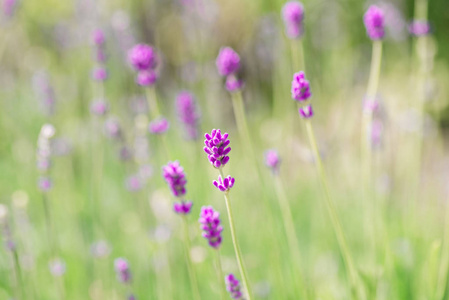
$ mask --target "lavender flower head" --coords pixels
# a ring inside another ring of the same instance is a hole
[[[368,9],[364,16],[364,23],[366,28],[367,34],[372,40],[381,40],[384,36],[385,32],[384,23],[384,14],[382,10],[378,6],[372,5],[368,8]]]
[[[3,14],[7,17],[12,17],[16,9],[18,2],[18,0],[3,0],[2,3]]]
[[[277,151],[275,150],[270,149],[265,152],[265,163],[268,167],[272,169],[273,173],[277,174],[279,172],[279,168],[281,160]]]
[[[218,189],[223,192],[229,192],[230,189],[234,186],[235,180],[234,178],[233,178],[229,175],[223,179],[222,178],[220,174],[218,177],[218,181],[216,180],[213,181],[214,186]]]
[[[136,78],[136,83],[141,86],[153,86],[156,82],[158,78],[158,74],[154,70],[151,69],[147,70],[140,70]]]
[[[304,8],[301,2],[295,1],[290,1],[285,4],[282,9],[282,16],[285,26],[286,35],[290,38],[293,39],[299,38],[303,35],[304,29],[303,23],[304,19]]]
[[[239,91],[243,88],[244,84],[243,80],[239,79],[238,78],[235,74],[230,74],[232,75],[227,76],[226,81],[226,89],[230,92],[234,92]]]
[[[117,279],[121,282],[126,284],[131,282],[131,275],[128,261],[126,259],[122,258],[116,258],[114,262],[114,268],[116,272],[117,276]]]
[[[154,48],[148,45],[144,44],[136,44],[128,53],[128,57],[129,61],[134,68],[139,71],[143,70],[154,69],[157,63],[157,56],[156,52]]]
[[[101,29],[97,29],[93,31],[92,36],[92,41],[94,45],[99,46],[103,46],[105,42],[105,37],[103,31]]]
[[[186,188],[185,186],[187,182],[184,171],[182,167],[177,160],[176,162],[170,162],[165,166],[163,168],[163,176],[168,185],[172,192],[175,197],[183,197],[186,193]]]
[[[221,48],[218,56],[216,60],[216,64],[219,74],[223,76],[227,76],[234,73],[238,71],[240,67],[240,58],[239,56],[232,48],[228,47],[223,47],[225,48]]]
[[[174,211],[178,214],[185,215],[189,214],[191,211],[191,210],[193,203],[190,201],[182,201],[180,202],[175,202],[173,206]]]
[[[159,118],[150,122],[149,127],[149,132],[153,134],[162,134],[166,132],[169,128],[169,124],[168,120],[162,117],[160,118]]]
[[[418,20],[414,20],[409,26],[409,31],[412,35],[417,37],[422,36],[428,35],[431,31],[431,27],[429,23],[426,21]]]
[[[203,206],[201,210],[199,221],[201,228],[204,232],[203,232],[202,236],[207,239],[210,246],[214,248],[218,248],[221,244],[222,240],[221,232],[223,231],[223,228],[220,223],[221,223],[220,216],[219,212],[214,210],[211,206]]]
[[[108,105],[106,101],[99,99],[101,100],[96,100],[91,103],[90,109],[91,113],[98,116],[102,116],[105,115],[108,110]]]
[[[314,114],[313,109],[311,105],[306,105],[308,106],[300,107],[299,109],[299,113],[302,118],[306,119],[311,118]]]
[[[231,273],[225,277],[226,286],[227,290],[230,294],[232,299],[243,300],[243,294],[241,291],[240,283],[238,279]]]
[[[186,91],[181,91],[176,98],[176,106],[178,115],[180,120],[183,124],[185,128],[188,139],[196,139],[198,136],[198,131],[197,127],[198,127],[199,114],[197,111],[195,97],[190,92]]]
[[[213,129],[211,134],[206,133],[204,142],[206,146],[202,149],[208,154],[208,158],[210,162],[215,168],[219,168],[227,164],[229,160],[229,156],[228,155],[231,150],[231,147],[229,147],[230,141],[228,138],[228,133],[221,134],[221,129]]]
[[[96,67],[92,72],[92,78],[97,81],[104,81],[107,79],[108,75],[107,70],[103,67]]]
[[[299,72],[294,74],[293,77],[291,89],[292,98],[297,101],[306,101],[311,97],[310,86],[309,82],[305,77],[305,73],[302,71]]]
[[[46,177],[43,177],[39,178],[38,185],[39,189],[43,192],[48,192],[52,187],[52,182],[50,178],[45,176]]]

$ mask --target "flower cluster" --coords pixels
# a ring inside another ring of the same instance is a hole
[[[221,244],[222,240],[221,232],[223,231],[223,227],[221,225],[220,215],[218,211],[216,211],[210,206],[203,206],[201,210],[199,221],[201,225],[201,229],[203,230],[203,237],[207,239],[210,246],[214,248],[218,248]]]
[[[231,150],[231,147],[228,147],[230,143],[228,137],[228,133],[221,134],[221,129],[213,129],[211,134],[205,133],[205,139],[204,143],[205,143],[204,151],[208,154],[208,158],[210,162],[215,168],[219,168],[225,165],[230,160],[228,155]]]
[[[196,139],[198,136],[198,128],[199,114],[197,111],[195,97],[191,93],[187,91],[183,91],[177,95],[176,100],[176,106],[178,115],[180,120],[183,124],[186,131],[187,139]]]
[[[150,122],[149,127],[149,132],[153,134],[162,134],[166,132],[169,128],[169,124],[170,125],[168,120],[162,117],[159,118]]]
[[[293,77],[291,89],[292,98],[299,102],[307,103],[307,102],[311,96],[310,85],[308,80],[307,80],[303,71],[294,74]],[[306,105],[299,107],[299,113],[301,117],[306,118],[311,118],[313,115],[313,110],[311,104],[306,104]]]
[[[234,186],[235,180],[234,178],[233,178],[229,175],[223,179],[219,174],[218,181],[216,180],[213,181],[214,186],[223,192],[227,192]]]
[[[187,182],[183,168],[180,165],[178,161],[173,162],[169,162],[166,166],[163,167],[163,176],[165,180],[169,186],[172,192],[175,197],[183,197],[186,193],[186,187],[185,187]]]
[[[51,146],[51,140],[55,134],[55,128],[50,124],[44,124],[41,129],[38,139],[37,146],[37,167],[41,173],[41,177],[39,180],[38,185],[41,190],[45,192],[49,190],[52,187],[51,180],[48,175],[51,164],[51,153],[52,155]]]
[[[267,150],[265,153],[265,165],[272,169],[273,173],[277,174],[279,171],[280,162],[281,162],[278,152],[275,150]]]
[[[149,45],[143,44],[136,44],[128,53],[128,57],[129,61],[133,67],[138,73],[136,80],[137,83],[142,86],[151,86],[155,84],[157,80],[158,76],[155,69],[156,69],[158,62],[158,57],[155,49]]]
[[[242,300],[243,298],[243,294],[241,291],[240,283],[238,279],[231,273],[225,277],[226,286],[227,290],[230,294],[232,299]]]
[[[104,32],[100,29],[96,29],[92,35],[92,41],[94,48],[93,47],[94,53],[94,59],[96,63],[96,67],[93,69],[92,74],[93,79],[97,81],[102,81],[106,80],[108,75],[105,66],[106,59],[105,48],[105,39]]]
[[[226,87],[228,91],[232,92],[237,91],[241,89],[243,85],[243,81],[239,80],[236,75],[240,68],[240,57],[232,48],[228,47],[223,47],[225,48],[221,48],[216,60],[216,64],[219,74],[226,77]]]
[[[304,19],[304,8],[301,2],[295,1],[290,1],[285,4],[282,9],[282,16],[285,26],[286,35],[290,38],[293,39],[299,38],[303,35],[304,29],[303,23]]]
[[[182,201],[180,202],[175,202],[173,206],[174,211],[178,214],[185,215],[190,213],[193,203],[190,201]]]
[[[126,284],[130,283],[132,278],[128,261],[126,259],[122,258],[116,258],[114,262],[114,268],[116,272],[117,278],[120,282]]]
[[[385,31],[384,12],[377,6],[371,5],[366,12],[363,19],[366,28],[367,34],[372,40],[380,40],[384,37]]]
[[[431,27],[428,21],[415,20],[410,24],[408,28],[411,35],[416,36],[416,37],[428,35],[431,31]]]

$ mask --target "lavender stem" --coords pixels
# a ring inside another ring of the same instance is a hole
[[[222,270],[221,257],[219,248],[217,248],[215,252],[216,252],[216,266],[218,278],[221,288],[221,296],[222,300],[228,299],[227,298],[227,293],[225,284],[224,279],[224,274]]]
[[[190,237],[188,229],[188,224],[187,215],[183,215],[182,217],[184,224],[184,238],[185,252],[187,265],[190,279],[191,283],[192,291],[194,299],[198,300],[201,299],[198,287],[195,271],[194,271],[191,259],[190,252],[191,246]]]
[[[149,87],[145,89],[149,112],[151,117],[154,119],[160,116],[161,115],[158,104],[156,92],[155,87]]]

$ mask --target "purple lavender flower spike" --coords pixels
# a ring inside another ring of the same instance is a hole
[[[159,118],[150,122],[149,127],[149,132],[153,134],[162,134],[166,132],[169,128],[169,124],[168,120],[162,117],[160,118]]]
[[[163,168],[163,176],[165,180],[169,186],[172,192],[175,197],[183,197],[186,193],[186,187],[187,180],[186,180],[184,171],[182,167],[177,160],[176,162],[170,162],[165,166]]]
[[[103,31],[101,29],[97,29],[93,31],[92,36],[92,41],[94,45],[99,46],[103,46],[105,42],[105,37]]]
[[[363,18],[367,33],[371,40],[381,40],[384,36],[385,32],[384,19],[384,14],[382,10],[378,6],[372,5],[368,8],[368,9]]]
[[[198,126],[199,114],[197,110],[194,96],[188,91],[184,91],[179,93],[176,99],[176,106],[178,115],[180,120],[183,124],[185,128],[188,139],[196,139],[198,136]]]
[[[297,101],[306,101],[311,97],[310,86],[309,82],[305,77],[305,73],[302,71],[299,72],[294,74],[293,77],[291,89],[292,98]]]
[[[277,174],[279,172],[279,168],[281,160],[277,151],[270,149],[272,150],[267,150],[265,153],[265,163],[268,167],[272,169],[273,173]]]
[[[216,60],[216,64],[219,74],[223,76],[227,76],[236,72],[237,72],[240,67],[240,58],[239,56],[232,48],[228,47],[223,47],[225,48],[221,48],[218,56]]]
[[[108,105],[106,101],[102,100],[96,100],[92,102],[90,108],[91,113],[98,116],[102,116],[105,115],[108,110]]]
[[[223,231],[223,227],[221,225],[220,215],[218,211],[216,211],[210,206],[203,206],[201,210],[199,221],[201,225],[201,229],[204,231],[202,236],[207,239],[210,246],[214,248],[219,248],[221,244],[222,240],[221,232]]]
[[[149,69],[150,70],[143,70],[139,71],[139,72],[136,79],[136,83],[142,86],[153,86],[156,82],[158,78],[158,77],[157,73],[153,70]]]
[[[47,192],[51,189],[53,185],[51,179],[48,177],[41,177],[40,179],[39,177],[38,185],[39,189],[43,192]]]
[[[429,23],[427,21],[415,20],[409,25],[409,27],[408,28],[411,35],[416,36],[416,37],[428,35],[431,31],[431,27]]]
[[[241,291],[240,283],[238,279],[231,273],[225,277],[226,286],[227,290],[230,294],[232,299],[243,300],[243,294]]]
[[[97,81],[104,81],[107,79],[108,75],[107,70],[103,67],[96,67],[92,72],[92,78]]]
[[[173,206],[174,211],[178,214],[186,215],[190,213],[193,203],[190,201],[182,201],[180,202],[175,202]]]
[[[128,58],[132,66],[137,70],[142,70],[155,69],[157,62],[157,56],[156,52],[153,47],[145,44],[137,44],[130,50],[128,54]]]
[[[230,92],[234,92],[239,91],[243,88],[244,84],[244,83],[242,80],[238,79],[236,75],[234,74],[230,74],[232,75],[228,75],[226,79],[226,89]]]
[[[117,278],[121,283],[125,283],[126,284],[131,282],[131,274],[128,261],[126,259],[122,258],[116,258],[114,262],[114,268],[116,272],[117,276]]]
[[[228,155],[231,150],[231,147],[228,147],[230,143],[228,137],[228,133],[221,134],[221,129],[213,129],[211,134],[206,133],[204,142],[206,146],[202,149],[208,154],[208,158],[210,162],[215,168],[219,168],[224,166],[230,160]]]
[[[304,8],[301,2],[295,1],[290,1],[285,4],[282,9],[282,16],[285,26],[286,35],[292,39],[300,38],[303,34],[304,30],[303,22],[304,18]]]
[[[307,106],[299,108],[299,113],[301,117],[306,119],[310,118],[314,115],[313,110],[311,105],[307,105]]]
[[[213,181],[214,186],[218,188],[219,190],[223,192],[227,192],[234,186],[235,180],[234,178],[233,178],[229,175],[223,179],[222,178],[219,174],[218,181],[216,180]]]

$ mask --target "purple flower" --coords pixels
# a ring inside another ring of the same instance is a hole
[[[95,115],[101,116],[105,115],[108,110],[108,105],[106,101],[102,100],[96,100],[92,102],[90,108],[91,113]]]
[[[275,150],[267,150],[265,153],[265,163],[268,167],[272,169],[273,173],[278,173],[279,169],[280,162],[281,162],[278,152]]]
[[[230,74],[232,75],[228,75],[226,79],[226,88],[229,92],[233,92],[241,90],[244,84],[245,83],[241,80],[239,80],[235,74]]]
[[[104,129],[105,133],[108,137],[113,139],[117,139],[121,138],[122,134],[122,131],[120,123],[116,118],[109,118],[105,121],[104,125]]]
[[[223,179],[222,178],[219,174],[218,181],[214,180],[213,182],[214,186],[218,188],[219,190],[223,192],[227,192],[234,186],[235,180],[234,178],[233,178],[229,175]]]
[[[106,257],[110,254],[111,250],[111,248],[109,244],[105,241],[103,239],[92,244],[90,249],[91,251],[92,256],[96,258],[102,258]]]
[[[223,76],[227,76],[233,73],[237,72],[240,67],[240,58],[239,56],[232,48],[228,47],[223,47],[225,48],[221,48],[218,56],[216,60],[216,65],[218,69],[218,72]]]
[[[199,115],[197,111],[195,100],[194,96],[190,92],[186,91],[181,91],[178,95],[176,99],[176,106],[179,118],[185,127],[186,132],[189,139],[196,139],[198,136],[198,128],[197,130],[198,125]]]
[[[103,67],[96,67],[92,72],[92,76],[94,80],[99,81],[105,81],[107,79],[108,75],[107,70]]]
[[[11,18],[14,13],[17,6],[17,0],[3,0],[2,6],[4,15]]]
[[[427,21],[415,20],[410,24],[408,29],[409,29],[410,34],[411,34],[418,37],[419,36],[423,36],[428,35],[431,31],[431,27],[429,23]]]
[[[219,168],[225,165],[230,160],[228,155],[232,148],[227,146],[231,143],[228,138],[228,133],[221,134],[221,129],[213,129],[211,134],[206,133],[204,138],[206,138],[204,142],[206,146],[202,149],[208,154],[208,158],[210,162],[215,168]]]
[[[49,191],[52,187],[52,182],[50,178],[48,177],[41,177],[38,182],[38,186],[41,191],[45,192]]]
[[[311,97],[310,86],[309,82],[310,81],[306,80],[305,75],[303,71],[299,71],[301,72],[296,73],[293,75],[293,79],[291,89],[292,98],[297,101],[306,101],[307,99]]]
[[[117,279],[121,282],[126,284],[131,282],[131,275],[128,261],[126,259],[122,258],[116,258],[114,262],[114,268],[116,272],[117,276]]]
[[[190,201],[183,201],[179,202],[175,202],[173,206],[174,211],[178,214],[182,214],[185,215],[190,214],[193,203]]]
[[[221,232],[223,231],[223,227],[221,225],[220,216],[219,212],[214,210],[211,206],[203,206],[201,210],[199,221],[201,228],[204,232],[203,232],[202,236],[207,239],[210,246],[214,248],[218,248],[221,244],[222,240]]]
[[[128,53],[128,58],[132,66],[137,70],[142,70],[155,69],[157,62],[157,56],[156,52],[153,47],[145,44],[136,44]]]
[[[66,270],[66,266],[65,261],[59,258],[55,258],[49,262],[49,268],[52,275],[56,277],[59,277],[65,274]]]
[[[162,134],[166,132],[169,128],[169,124],[168,120],[162,117],[160,118],[159,118],[150,122],[149,127],[149,132],[153,134]]]
[[[143,70],[139,71],[139,72],[136,79],[136,83],[142,86],[153,86],[156,82],[158,78],[158,76],[156,72],[154,70],[150,69],[148,70]]]
[[[139,191],[142,187],[142,182],[141,178],[137,175],[133,175],[129,177],[128,177],[126,181],[126,187],[129,191],[134,192]]]
[[[307,119],[312,117],[314,113],[311,105],[306,105],[308,106],[300,107],[299,109],[299,113],[301,117]]]
[[[230,294],[232,299],[242,300],[243,298],[243,294],[241,291],[239,280],[231,273],[225,277],[226,286],[227,290]]]
[[[92,40],[95,46],[100,46],[104,45],[105,41],[105,37],[103,31],[101,29],[97,29],[93,31],[92,36]]]
[[[169,186],[172,192],[175,197],[182,197],[186,194],[186,190],[185,186],[187,182],[185,176],[184,170],[180,165],[178,161],[173,162],[169,162],[166,166],[163,167],[163,176],[165,180]]]
[[[304,30],[303,26],[304,14],[304,9],[302,3],[295,1],[290,1],[285,4],[282,9],[282,17],[285,25],[286,35],[290,38],[294,39],[302,36]]]
[[[372,40],[379,40],[383,38],[385,33],[384,26],[384,14],[382,10],[378,6],[372,5],[368,8],[368,9],[364,16],[364,23],[366,28],[367,34]]]

